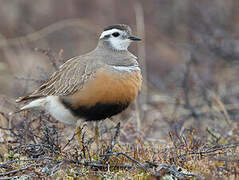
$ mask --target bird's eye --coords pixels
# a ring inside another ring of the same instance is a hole
[[[115,37],[118,37],[120,34],[118,32],[114,32],[112,35]]]

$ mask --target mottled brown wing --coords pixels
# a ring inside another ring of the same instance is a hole
[[[85,59],[87,58],[81,57],[76,57],[69,60],[60,67],[60,69],[53,74],[48,81],[41,85],[39,89],[36,90],[32,93],[26,96],[20,97],[15,101],[18,102],[25,100],[42,97],[51,95],[64,96],[72,94],[76,91],[83,87],[83,85],[88,79],[93,77],[94,75],[94,67],[89,67],[88,65],[90,60]]]

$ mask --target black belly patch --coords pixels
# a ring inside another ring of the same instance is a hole
[[[129,103],[124,104],[118,103],[106,104],[98,103],[95,105],[90,107],[84,106],[78,106],[77,108],[73,108],[71,104],[64,100],[62,100],[62,102],[66,108],[67,108],[76,116],[80,118],[85,118],[87,122],[88,121],[102,120],[118,114],[124,110],[129,106]]]

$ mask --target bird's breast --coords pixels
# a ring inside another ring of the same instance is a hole
[[[92,120],[101,120],[110,117],[119,113],[126,109],[131,102],[134,101],[141,87],[142,78],[141,76],[140,69],[136,67],[119,67],[109,66],[111,67],[102,68],[97,71],[94,78],[85,84],[82,88],[73,94],[69,96],[60,98],[62,102],[66,108],[70,109],[73,114],[78,117],[83,118],[87,121]]]
[[[85,84],[83,88],[67,98],[71,103],[73,107],[77,108],[77,106],[84,106],[91,107],[97,104],[128,104],[133,101],[134,101],[141,87],[142,79],[141,73],[139,68],[134,66],[130,67],[113,66],[105,68],[102,68],[97,71],[94,78],[90,81]]]

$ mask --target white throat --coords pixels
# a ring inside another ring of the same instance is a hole
[[[124,37],[126,37],[126,32],[120,31],[122,30],[114,29],[110,29],[105,31],[101,34],[100,39],[102,39],[106,37],[107,37],[107,42],[108,40],[109,44],[113,50],[119,50],[117,51],[127,50],[131,42],[131,40]],[[116,32],[120,33],[120,36],[118,37],[113,37],[112,34],[114,33]]]
[[[109,39],[109,42],[113,49],[116,50],[120,51],[123,50],[127,50],[131,42],[131,41],[127,39],[123,40],[115,39]]]

